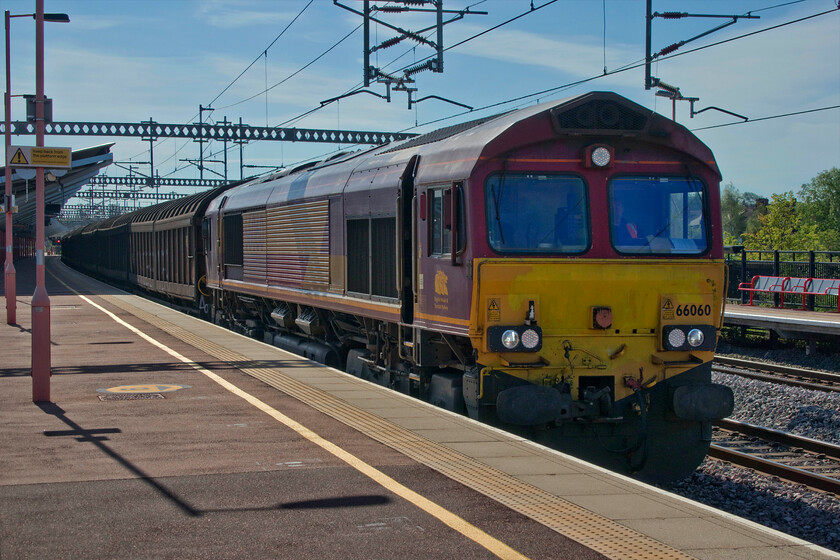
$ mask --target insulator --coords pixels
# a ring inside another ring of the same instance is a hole
[[[403,4],[411,6],[422,6],[426,4],[428,0],[396,0]]]
[[[410,31],[406,31],[405,34],[407,37],[419,43],[421,43],[425,42],[425,39],[419,35]]]
[[[667,19],[679,19],[685,17],[689,16],[688,15],[687,13],[675,12],[664,12],[659,14],[662,18]]]
[[[384,79],[392,81],[399,81],[399,77],[385,73],[378,69],[375,69],[375,75]]]
[[[404,12],[409,10],[409,8],[404,6],[384,6],[380,7],[375,5],[374,10],[385,13],[399,13]]]
[[[398,36],[387,40],[383,42],[378,46],[373,49],[376,50],[387,48],[395,45],[402,41],[406,36]]]
[[[430,69],[429,60],[427,62],[413,66],[408,68],[403,71],[405,76],[410,76],[417,73]]]
[[[676,43],[666,47],[660,51],[659,56],[663,56],[671,53],[677,50],[680,46],[680,45]]]
[[[676,95],[679,95],[680,91],[678,87],[674,86],[658,80],[655,85],[656,87],[669,92]]]

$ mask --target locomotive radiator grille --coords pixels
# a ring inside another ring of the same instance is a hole
[[[135,307],[117,296],[104,295],[103,299],[220,360],[235,364],[242,372],[254,377],[411,458],[476,491],[612,559],[632,560],[639,559],[687,559],[691,557],[667,545],[485,464],[473,458],[417,434],[377,415],[363,410],[326,392],[293,378],[294,374],[312,377],[309,368],[293,368],[286,373],[279,368],[266,366],[230,349],[205,339],[158,316]],[[364,383],[365,390],[372,392],[382,391],[394,395],[388,389],[350,378],[350,383]],[[426,406],[405,396],[407,405]]]
[[[244,269],[244,280],[260,284],[322,288],[329,286],[330,272],[329,243],[329,201],[324,200],[276,207],[264,211],[248,212],[243,215]]]
[[[266,279],[266,233],[265,214],[261,212],[251,212],[243,215],[243,281],[264,284]]]

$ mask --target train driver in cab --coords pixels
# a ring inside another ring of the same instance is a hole
[[[625,211],[625,203],[622,197],[626,197],[627,193],[614,192],[612,197],[611,218],[611,237],[615,246],[624,246],[637,244],[643,240],[640,234],[636,223],[628,220]]]

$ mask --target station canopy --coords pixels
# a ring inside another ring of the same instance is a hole
[[[72,151],[71,159],[72,167],[68,169],[45,170],[45,202],[48,216],[55,216],[60,212],[66,202],[76,194],[93,177],[113,162],[113,155],[110,151],[114,142]],[[13,216],[13,226],[16,234],[35,237],[36,197],[35,168],[12,168],[12,190],[18,210]],[[54,217],[45,231],[47,237],[61,233],[67,228],[62,228]],[[0,201],[5,196],[5,168],[0,168]],[[0,230],[5,229],[5,214],[0,219]]]

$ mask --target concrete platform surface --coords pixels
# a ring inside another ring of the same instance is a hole
[[[0,324],[0,449],[0,558],[453,558],[640,558],[765,559],[840,558],[832,552],[659,490],[285,352],[91,280],[48,257],[47,289],[50,294],[51,403],[32,403],[30,367],[32,268],[25,260],[17,264],[17,325]]]

